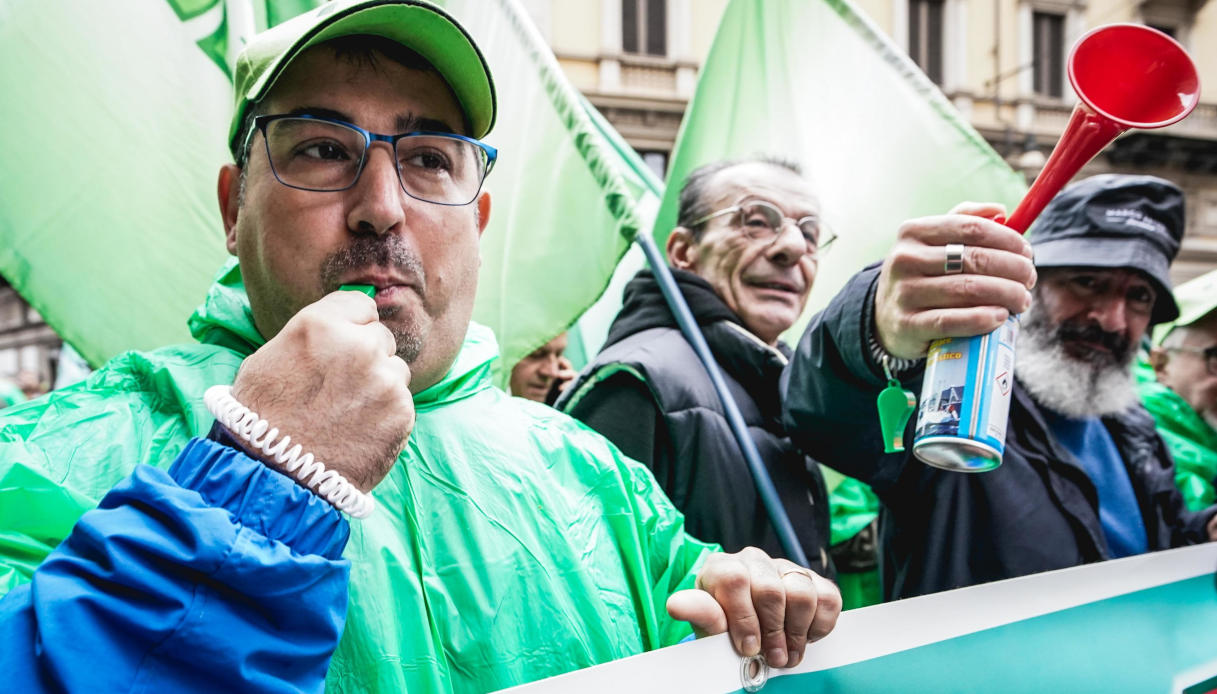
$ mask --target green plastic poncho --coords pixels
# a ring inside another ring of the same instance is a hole
[[[1217,433],[1185,400],[1172,390],[1158,382],[1143,350],[1139,355],[1134,370],[1141,400],[1154,419],[1157,429],[1171,452],[1176,468],[1175,480],[1189,510],[1197,511],[1212,505],[1217,499],[1214,486],[1217,481]]]
[[[856,542],[850,543],[857,535],[878,518],[880,505],[878,497],[869,486],[860,481],[822,465],[821,469],[829,492],[831,527],[830,546],[835,558],[839,558],[837,552],[843,549],[850,552],[863,550]],[[837,582],[842,596],[844,611],[882,603],[882,588],[878,568],[864,571],[851,571],[838,562]],[[874,559],[877,565],[877,555]]]
[[[27,399],[24,393],[16,384],[4,379],[0,379],[0,409],[25,402]]]
[[[542,405],[509,397],[491,384],[491,367],[499,352],[489,329],[471,324],[460,355],[442,381],[415,396],[417,423],[397,464],[374,492],[378,509],[369,519],[354,522],[345,555],[351,562],[350,608],[344,634],[327,675],[327,692],[466,692],[495,690],[675,643],[689,633],[688,625],[668,618],[664,605],[671,592],[692,586],[695,568],[713,547],[686,536],[683,522],[644,467],[625,458],[603,438],[568,417]],[[223,273],[189,323],[198,344],[120,355],[84,382],[6,411],[0,417],[0,594],[27,580],[38,564],[69,533],[77,518],[141,461],[166,468],[190,437],[205,435],[213,422],[201,399],[207,386],[231,382],[242,359],[264,342],[255,329],[235,262]]]

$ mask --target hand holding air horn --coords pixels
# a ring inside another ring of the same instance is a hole
[[[1068,60],[1068,74],[1079,101],[1062,136],[1039,176],[1005,223],[1017,232],[1025,232],[1046,205],[1088,161],[1119,135],[1131,128],[1150,129],[1164,127],[1184,119],[1199,101],[1199,79],[1194,64],[1182,47],[1166,34],[1142,25],[1118,24],[1096,28],[1083,36],[1074,47]],[[1013,315],[993,333],[967,338],[949,338],[933,342],[928,354],[913,451],[923,462],[944,469],[980,472],[1000,466],[1011,393],[1010,382],[1019,317]]]

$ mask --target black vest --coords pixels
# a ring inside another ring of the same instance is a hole
[[[580,375],[560,404],[568,410],[598,382],[624,370],[644,381],[665,421],[671,450],[658,457],[653,473],[676,507],[685,514],[687,530],[697,538],[721,544],[728,552],[755,545],[773,556],[785,556],[707,372],[679,330],[667,326],[642,330],[605,348]],[[720,321],[702,327],[762,460],[769,473],[813,570],[825,575],[833,575],[824,551],[831,531],[827,495],[818,464],[795,449],[781,428],[777,379],[786,358],[732,322]]]

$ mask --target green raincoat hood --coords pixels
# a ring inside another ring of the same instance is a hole
[[[687,624],[669,619],[663,606],[671,592],[692,586],[697,565],[713,547],[686,536],[682,520],[644,467],[624,457],[603,438],[552,408],[508,396],[490,381],[498,350],[492,331],[473,323],[453,367],[440,382],[415,396],[417,422],[397,463],[373,493],[378,508],[370,518],[354,522],[344,556],[351,561],[350,607],[343,637],[331,663],[326,685],[329,692],[490,692],[674,643],[690,633]],[[261,346],[236,263],[227,264],[188,324],[199,343],[120,355],[79,384],[7,410],[0,417],[0,594],[26,581],[41,559],[62,540],[80,515],[141,462],[166,468],[191,437],[205,435],[214,421],[201,400],[207,386],[232,382],[243,358]]]
[[[1157,429],[1170,450],[1175,463],[1177,484],[1189,509],[1195,511],[1206,508],[1217,501],[1214,485],[1217,481],[1217,432],[1177,393],[1157,381],[1152,368],[1142,352],[1134,369],[1142,402],[1154,418]]]

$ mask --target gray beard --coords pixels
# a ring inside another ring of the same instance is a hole
[[[1054,326],[1045,317],[1039,318],[1034,304],[1023,317],[1023,324],[1017,339],[1015,373],[1021,384],[1038,403],[1060,414],[1073,418],[1113,415],[1129,408],[1138,401],[1131,369],[1132,349],[1124,364],[1098,363],[1076,358],[1068,354],[1054,334]]]

